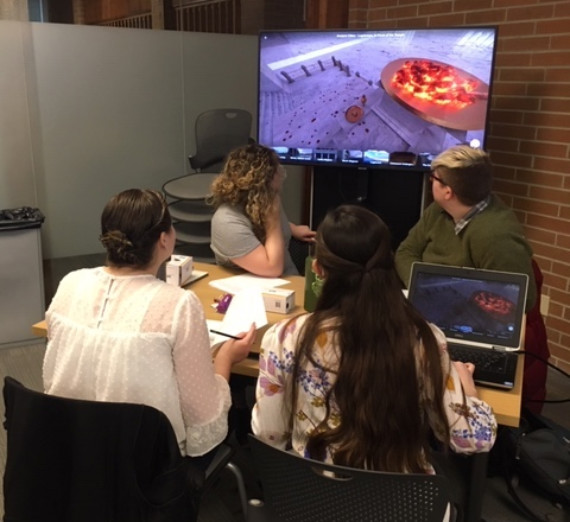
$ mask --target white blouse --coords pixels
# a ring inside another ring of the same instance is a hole
[[[50,394],[87,400],[140,403],[152,406],[166,414],[172,424],[183,455],[198,456],[205,454],[223,440],[227,434],[227,416],[231,403],[229,385],[223,377],[214,373],[210,343],[202,305],[194,293],[165,283],[150,275],[113,276],[101,268],[76,270],[63,278],[46,314],[48,339],[43,368],[44,390]]]

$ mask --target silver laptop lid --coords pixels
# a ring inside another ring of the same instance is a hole
[[[413,264],[408,298],[420,313],[429,321],[437,325],[450,341],[467,342],[476,344],[499,347],[514,351],[520,348],[525,305],[528,286],[528,275],[522,274],[417,262]]]

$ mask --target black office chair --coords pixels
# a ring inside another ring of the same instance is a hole
[[[168,181],[162,187],[164,194],[170,199],[169,210],[174,220],[179,244],[194,246],[179,252],[197,256],[207,261],[214,261],[213,253],[209,250],[210,236],[210,225],[213,209],[204,202],[210,192],[210,186],[222,167],[228,152],[251,141],[252,114],[244,109],[225,108],[206,111],[198,115],[195,125],[196,153],[189,156],[190,165],[194,172]]]
[[[7,376],[4,382],[5,420],[4,425],[7,431],[7,458],[4,476],[5,521],[80,522],[163,522],[188,522],[196,520],[200,496],[228,463],[234,450],[223,443],[205,475],[188,459],[181,456],[172,425],[162,412],[147,405],[78,400],[53,396],[28,389],[13,378]],[[230,471],[236,471],[244,512],[247,508],[245,491],[239,470],[230,463]]]
[[[296,454],[277,449],[250,435],[249,439],[255,465],[260,478],[264,496],[263,502],[251,499],[247,522],[277,521],[281,522],[310,521],[344,522],[348,521],[371,522],[422,522],[442,522],[450,501],[448,493],[449,485],[445,477],[438,475],[375,472],[331,465],[300,457]]]
[[[227,155],[230,151],[251,141],[252,114],[244,109],[222,108],[206,111],[198,115],[195,125],[196,153],[189,156],[190,165],[197,172],[201,172],[207,169],[211,171],[219,171]]]

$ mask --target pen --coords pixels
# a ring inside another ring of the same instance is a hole
[[[208,330],[212,333],[230,338],[238,340],[242,338],[230,334],[215,330],[212,329]]]

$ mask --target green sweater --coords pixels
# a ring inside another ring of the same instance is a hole
[[[531,309],[536,299],[536,288],[531,261],[533,252],[525,238],[522,227],[513,211],[493,194],[487,208],[475,216],[459,234],[455,235],[453,219],[435,202],[429,205],[418,222],[410,231],[407,237],[398,247],[395,258],[397,271],[401,279],[408,285],[412,263],[416,261],[529,274],[529,285],[526,306],[527,311]]]

